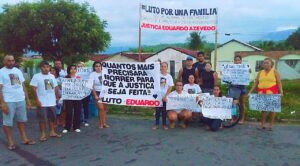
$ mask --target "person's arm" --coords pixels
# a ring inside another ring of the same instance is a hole
[[[24,93],[25,95],[25,97],[27,108],[30,108],[31,107],[31,103],[29,98],[27,90],[25,85],[24,82],[22,84]]]
[[[56,102],[57,104],[59,100],[59,87],[57,85],[55,88],[55,92]]]
[[[167,96],[171,93],[172,89],[173,86],[170,86],[167,91],[162,100],[165,102],[167,102]]]
[[[218,76],[217,72],[214,72],[213,75],[214,82],[214,86],[217,86],[218,84]]]
[[[4,85],[0,84],[0,95],[1,109],[4,114],[9,114],[8,108],[7,105],[4,100],[3,93],[3,86]]]
[[[182,81],[183,68],[182,67],[179,71],[177,78],[177,81]]]
[[[251,89],[249,90],[248,95],[249,97],[249,93],[250,95],[253,91],[253,90],[257,88],[258,84],[258,83],[260,72],[257,74],[257,76],[253,85]]]
[[[99,96],[97,96],[95,85],[95,81],[93,81],[93,88],[92,93],[95,100],[98,101],[99,100]]]
[[[198,84],[200,79],[200,73],[197,67],[195,69],[195,81],[197,82],[194,82]]]
[[[275,73],[276,81],[278,86],[279,92],[282,96],[283,95],[283,91],[281,79],[279,74],[275,69]]]
[[[41,108],[42,106],[41,102],[40,102],[38,97],[37,94],[37,87],[33,86],[32,85],[33,95],[33,96],[38,108]]]

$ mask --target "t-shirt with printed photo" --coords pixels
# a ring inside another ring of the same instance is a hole
[[[102,84],[102,75],[101,71],[100,73],[98,73],[94,71],[94,72],[91,73],[89,77],[89,79],[93,80],[95,88],[95,89],[97,92],[101,92]]]
[[[37,87],[37,94],[38,98],[42,105],[42,107],[48,107],[55,106],[56,104],[55,87],[58,86],[56,79],[53,74],[46,74],[38,73],[34,75],[30,83],[31,86]]]
[[[174,86],[174,84],[172,76],[169,74],[165,74],[167,75],[160,74],[160,85],[161,95],[163,98],[165,94],[166,94],[169,87]]]
[[[190,94],[198,94],[202,92],[200,86],[197,84],[189,85],[191,84],[185,84],[183,88],[183,90],[189,93]]]
[[[22,84],[25,80],[23,76],[23,73],[19,69],[14,67],[11,69],[9,69],[5,67],[4,67],[0,69],[0,84],[4,85],[3,86],[3,93],[4,101],[7,102],[17,102],[22,101],[25,99],[25,95]]]

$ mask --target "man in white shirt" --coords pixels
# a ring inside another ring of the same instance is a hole
[[[22,144],[27,145],[32,145],[36,142],[28,139],[26,133],[25,126],[25,122],[27,122],[27,118],[26,105],[29,107],[31,106],[27,91],[24,82],[25,80],[21,71],[14,67],[15,63],[14,57],[11,55],[6,55],[4,58],[4,65],[6,66],[0,69],[0,96],[1,108],[3,116],[3,127],[4,133],[8,142],[8,149],[12,150],[16,149],[12,136],[12,131],[14,115],[15,117],[16,115],[17,125],[20,131],[21,136]],[[26,98],[26,104],[25,103]]]
[[[37,105],[37,117],[39,121],[40,133],[40,141],[42,142],[47,141],[46,132],[46,119],[48,119],[49,129],[49,136],[52,137],[61,137],[61,135],[57,134],[55,130],[54,124],[56,120],[56,105],[59,99],[58,89],[58,85],[56,79],[53,75],[49,73],[50,69],[50,64],[46,61],[42,61],[40,64],[40,68],[41,72],[34,75],[30,83],[30,87],[31,85],[33,89],[33,94],[35,101]]]

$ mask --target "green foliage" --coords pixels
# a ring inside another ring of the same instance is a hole
[[[65,57],[74,57],[80,55],[84,55],[104,50],[109,45],[111,38],[109,33],[104,31],[107,25],[107,21],[101,21],[94,10],[86,3],[82,4],[76,3],[70,0],[44,0],[32,3],[24,2],[14,5],[7,5],[3,6],[3,11],[0,15],[0,48],[3,52],[21,56],[24,52],[29,51],[37,52],[43,56],[43,58],[54,60],[55,59],[62,59]]]
[[[295,49],[298,50],[300,49],[300,27],[296,30],[298,31],[296,31],[288,37],[286,41],[287,45],[289,45]]]
[[[23,62],[23,67],[27,68],[31,68],[34,67],[35,62],[31,59],[29,59]]]
[[[168,47],[175,47],[188,48],[186,43],[174,43],[170,44],[162,44],[147,46],[143,45],[145,46],[142,46],[142,52],[157,52]],[[132,48],[128,51],[137,52],[138,52],[138,49],[136,48]]]
[[[277,41],[279,42],[271,41],[265,41],[259,40],[261,41],[253,41],[249,43],[249,44],[262,49],[265,51],[280,51],[289,50],[293,50],[293,47],[289,46],[286,42],[287,41]]]
[[[204,38],[203,35],[201,38],[201,32],[191,32],[189,37],[187,39],[187,44],[189,49],[196,51],[202,50],[204,46],[203,42]]]

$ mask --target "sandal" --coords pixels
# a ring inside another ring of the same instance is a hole
[[[103,128],[109,128],[110,126],[106,124],[105,125],[104,123]]]
[[[36,143],[36,142],[32,140],[29,140],[25,142],[22,142],[23,145],[35,145]]]
[[[49,135],[49,137],[56,138],[61,138],[63,136],[60,134],[56,134],[54,135]]]
[[[44,142],[47,141],[47,137],[41,137],[40,140],[40,142]]]
[[[257,130],[261,130],[261,131],[266,129],[266,127],[257,127]]]
[[[98,128],[101,129],[103,129],[103,126],[99,126]]]
[[[269,130],[267,131],[273,131],[272,127],[271,127],[267,129]]]
[[[13,144],[14,145],[9,145],[7,148],[10,150],[15,150],[16,148],[17,147]]]

